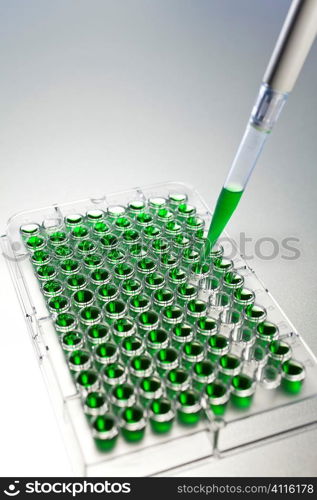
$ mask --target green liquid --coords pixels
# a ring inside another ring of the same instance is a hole
[[[243,193],[243,190],[238,190],[240,189],[234,186],[229,189],[224,187],[223,187],[217,202],[215,210],[213,214],[212,219],[208,233],[207,238],[207,252],[214,246],[225,227],[232,215],[238,204]]]
[[[98,377],[97,373],[92,370],[87,370],[80,372],[80,373],[77,378],[77,383],[84,388],[89,388],[94,385],[97,381]]]
[[[122,411],[122,415],[123,425],[121,429],[122,434],[125,439],[130,442],[136,442],[140,441],[143,437],[145,432],[145,423],[141,424],[143,417],[143,410],[137,406],[131,406]],[[140,429],[130,429],[129,425],[133,424],[140,424]]]
[[[111,436],[111,432],[115,427],[115,421],[112,415],[108,414],[104,414],[106,415],[101,415],[97,417],[93,424],[93,428],[100,434],[99,438],[95,438],[95,442],[97,447],[102,451],[110,451],[114,448],[118,436],[118,432]]]
[[[150,418],[150,424],[152,429],[154,433],[163,434],[161,433],[166,433],[170,431],[172,427],[174,419],[174,416],[172,412],[172,406],[170,401],[165,398],[160,398],[162,399],[154,400],[151,404],[151,410],[153,414]],[[165,418],[161,417],[165,416]]]
[[[201,410],[200,406],[196,408],[199,401],[199,394],[195,391],[189,389],[180,393],[177,399],[181,406],[177,410],[177,414],[178,420],[181,424],[186,425],[195,425],[199,422],[201,415]],[[192,412],[187,410],[192,407]]]

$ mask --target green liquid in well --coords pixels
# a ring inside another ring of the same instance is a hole
[[[77,378],[77,381],[82,387],[87,388],[91,387],[91,386],[97,382],[98,378],[98,377],[97,373],[91,370],[87,370],[80,372],[80,373]]]
[[[93,392],[89,393],[85,401],[86,405],[90,408],[94,409],[99,408],[103,406],[105,402],[105,398],[103,394],[100,392]]]
[[[116,435],[109,439],[107,436],[110,431],[115,427],[115,422],[114,418],[110,415],[101,415],[96,418],[93,427],[102,435],[104,432],[104,438],[96,438],[95,441],[98,448],[102,451],[111,451],[115,446],[118,435]]]
[[[122,417],[123,421],[127,424],[137,424],[142,421],[143,415],[143,411],[136,406],[126,408],[123,412]],[[130,442],[135,442],[139,441],[143,438],[145,430],[145,423],[144,426],[138,429],[133,430],[123,427],[121,429],[122,434],[125,439]]]
[[[106,377],[110,379],[116,379],[121,377],[124,373],[124,367],[118,363],[114,364],[107,365],[104,369],[104,372],[103,372]]]
[[[206,395],[213,400],[209,404],[211,409],[216,416],[221,416],[225,413],[227,406],[227,401],[222,402],[218,404],[225,395],[227,391],[226,385],[220,382],[215,382],[210,383],[206,386],[205,391]]]
[[[172,406],[170,401],[164,398],[160,398],[162,399],[154,400],[151,404],[151,409],[153,413],[153,417],[150,417],[150,424],[152,429],[154,433],[160,434],[169,432],[172,428],[174,417],[171,413]],[[162,416],[165,415],[166,419],[159,420],[155,418]]]
[[[181,424],[186,425],[195,425],[199,422],[201,415],[200,408],[196,410],[194,408],[198,402],[199,398],[198,393],[192,390],[188,390],[180,393],[177,399],[181,405],[181,406],[177,411],[178,420]],[[193,407],[193,412],[182,411],[182,407]]]
[[[217,202],[215,210],[213,214],[211,224],[208,232],[206,245],[207,251],[214,246],[225,227],[232,215],[238,204],[244,191],[235,186],[232,187],[228,188],[223,187]]]

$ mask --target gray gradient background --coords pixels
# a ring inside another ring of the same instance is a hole
[[[6,219],[15,212],[57,202],[64,202],[150,183],[171,180],[182,180],[195,186],[210,203],[214,203],[240,139],[266,65],[290,2],[282,0],[55,0],[0,0],[0,155],[1,169],[0,226],[4,231]],[[272,261],[253,260],[252,265],[312,348],[317,352],[316,317],[317,272],[314,268],[317,239],[315,216],[317,211],[316,126],[317,48],[315,43],[293,93],[260,160],[240,207],[228,228],[234,238],[242,231],[254,239],[266,236],[282,239],[289,236],[299,238],[300,258],[294,262],[278,258]],[[27,354],[18,359],[29,377],[19,385],[23,394],[33,383],[35,391],[43,391],[43,400],[37,404],[38,423],[29,414],[27,435],[19,440],[19,458],[11,448],[6,426],[15,423],[14,415],[7,419],[4,415],[1,428],[4,438],[5,474],[61,475],[71,473],[53,421],[48,443],[56,458],[40,459],[46,448],[35,435],[40,422],[52,418],[38,370],[33,372],[34,358],[24,338],[23,320],[16,318],[15,331]],[[308,432],[298,437],[243,454],[244,459],[226,459],[196,473],[217,475],[270,474],[316,474],[317,432]],[[19,309],[2,261],[7,303],[14,311]],[[32,463],[28,460],[30,447],[33,451]],[[12,341],[6,339],[7,349],[12,348]],[[289,459],[282,458],[288,451]]]

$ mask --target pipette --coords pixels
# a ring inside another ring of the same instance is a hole
[[[205,256],[209,254],[210,249],[214,246],[237,206],[259,157],[268,136],[272,130],[294,85],[316,36],[317,32],[317,0],[293,0],[279,36],[267,68],[254,106],[245,131],[232,165],[219,196],[212,218],[205,246]]]

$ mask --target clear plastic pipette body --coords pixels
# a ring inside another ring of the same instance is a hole
[[[244,134],[229,172],[222,189],[215,208],[207,237],[206,248],[206,252],[209,252],[216,242],[230,218],[238,204],[252,172],[256,164],[268,136],[277,120],[282,109],[286,101],[288,94],[275,91],[265,84],[261,85],[259,93]]]

